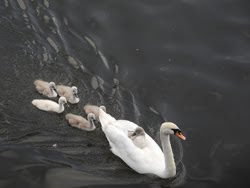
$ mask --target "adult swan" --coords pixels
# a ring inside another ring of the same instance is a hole
[[[99,108],[99,116],[99,120],[102,126],[102,129],[111,147],[111,151],[116,155],[122,159],[125,163],[137,172],[141,174],[154,174],[162,178],[168,178],[172,177],[176,175],[176,167],[173,154],[172,149],[170,142],[170,135],[173,134],[184,140],[186,139],[182,134],[179,128],[175,124],[170,122],[166,122],[161,125],[160,132],[160,137],[162,145],[163,151],[160,148],[156,142],[145,132],[145,138],[146,146],[142,148],[137,147],[133,142],[129,136],[128,137],[129,132],[134,131],[139,126],[132,122],[125,120],[117,120],[113,117],[105,112],[105,108]]]

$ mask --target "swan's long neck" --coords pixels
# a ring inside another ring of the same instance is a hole
[[[170,135],[164,135],[162,132],[160,135],[163,151],[165,159],[165,172],[166,178],[172,177],[176,175],[176,167],[175,163],[172,149],[170,141]]]

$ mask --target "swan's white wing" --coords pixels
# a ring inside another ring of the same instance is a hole
[[[135,130],[138,126],[138,125],[134,123],[127,120],[118,120],[113,122],[112,121],[112,125],[117,127],[118,128],[126,134],[128,138],[128,131],[135,131]],[[153,151],[159,153],[161,152],[162,154],[162,151],[158,144],[146,133],[145,134],[145,139],[147,143],[147,147],[148,147]]]
[[[111,150],[113,153],[121,158],[128,164],[132,163],[134,161],[139,161],[138,156],[141,156],[143,152],[140,148],[136,147],[132,141],[122,130],[111,124],[109,124],[105,129],[104,133],[108,140],[111,147]]]
[[[108,141],[111,147],[111,151],[116,155],[122,159],[126,164],[139,173],[150,173],[159,174],[159,175],[163,173],[165,169],[165,165],[164,154],[160,148],[150,136],[146,134],[145,138],[148,144],[145,148],[142,149],[137,147],[128,136],[128,130],[133,132],[138,125],[137,125],[132,122],[125,120],[116,120],[111,116],[100,109],[99,119],[102,125],[102,129],[105,134]]]
[[[152,173],[156,174],[160,172],[161,172],[162,174],[165,169],[165,165],[164,156],[161,150],[157,149],[152,149],[153,144],[149,144],[149,147],[146,147],[142,149],[138,148],[127,135],[128,134],[124,134],[124,131],[117,127],[112,124],[109,124],[106,128],[104,132],[108,140],[111,147],[111,151],[116,155],[122,159],[126,164],[139,173]]]
[[[138,125],[130,121],[126,120],[117,120],[110,115],[105,112],[101,109],[99,111],[99,118],[102,125],[102,128],[105,133],[105,131],[106,125],[111,124],[117,128],[121,131],[122,131],[125,136],[128,137],[128,131],[134,131],[138,126]],[[153,151],[159,153],[161,152],[162,154],[162,151],[158,144],[146,133],[145,138],[148,144],[148,147]]]
[[[113,125],[125,132],[128,136],[128,131],[130,131],[134,132],[135,130],[135,129],[139,126],[134,123],[130,121],[126,120],[118,120],[116,121],[115,121],[111,124]]]
[[[141,149],[145,148],[146,146],[147,148],[147,142],[144,135],[136,135],[138,136],[133,136],[129,138],[133,141],[134,145]]]

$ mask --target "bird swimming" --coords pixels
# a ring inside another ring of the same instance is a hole
[[[77,115],[71,114],[73,113],[67,113],[69,114],[65,114],[67,115],[65,116],[71,126],[74,127],[84,130],[88,131],[92,131],[96,128],[94,122],[93,122],[95,119],[95,115],[93,113],[89,113],[86,120],[84,117]]]
[[[39,109],[45,111],[51,112],[62,113],[64,110],[64,104],[68,103],[67,102],[66,98],[64,97],[60,97],[57,104],[56,102],[55,102],[51,100],[43,99],[36,99],[32,100],[32,104],[38,108]]]
[[[77,87],[75,86],[70,87],[68,86],[60,85],[56,85],[56,90],[59,96],[61,96],[65,97],[68,102],[72,104],[75,104],[79,102],[80,100],[77,93],[78,93]]]
[[[165,122],[161,124],[160,133],[160,137],[163,151],[159,146],[145,131],[145,145],[141,148],[135,145],[135,144],[131,138],[133,134],[129,136],[129,131],[135,131],[139,126],[132,122],[127,120],[117,120],[109,114],[105,112],[99,107],[99,119],[104,133],[110,145],[112,153],[120,158],[130,167],[137,172],[141,174],[153,174],[161,178],[168,178],[176,176],[176,167],[173,153],[172,148],[170,141],[170,135],[174,135],[178,137],[183,140],[186,139],[177,125],[171,122]]]
[[[88,104],[84,106],[84,110],[86,114],[93,113],[95,116],[97,121],[99,121],[99,108],[100,108],[104,111],[106,112],[106,107],[105,106],[101,106],[99,107],[94,105]]]
[[[41,80],[35,80],[34,83],[35,86],[37,91],[42,94],[50,98],[53,98],[57,97],[57,93],[56,92],[55,93],[56,87],[54,82],[48,82]]]

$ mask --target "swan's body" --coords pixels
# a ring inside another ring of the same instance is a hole
[[[36,99],[32,101],[32,104],[35,106],[39,109],[45,111],[60,113],[62,113],[64,110],[64,104],[68,102],[66,101],[65,97],[60,97],[58,103],[54,102],[55,101],[40,99]]]
[[[66,98],[68,102],[73,103],[71,104],[75,104],[79,102],[79,98],[77,94],[78,90],[77,92],[77,87],[73,86],[72,87],[61,85],[57,85],[56,88],[56,90],[59,96],[62,96]]]
[[[145,132],[143,128],[138,126],[134,131],[129,131],[128,133],[128,137],[132,140],[136,147],[137,145],[137,147],[142,149],[145,148],[147,146],[147,142],[145,136]]]
[[[90,113],[88,114],[88,118],[86,119],[81,116],[72,114],[71,113],[67,113],[69,114],[65,114],[67,115],[65,116],[71,126],[74,127],[84,130],[88,131],[92,131],[96,128],[93,122],[93,121],[95,118],[95,116],[94,115]]]
[[[35,80],[34,83],[35,86],[37,91],[42,94],[50,98],[52,98],[57,97],[57,93],[55,91],[55,83],[53,82],[49,82],[49,83],[45,81],[41,80]]]
[[[134,131],[139,127],[135,123],[125,120],[117,120],[110,115],[106,113],[100,108],[99,111],[99,119],[102,126],[102,129],[111,147],[111,151],[116,155],[122,159],[125,163],[137,172],[143,174],[154,174],[162,178],[167,178],[175,176],[176,172],[176,168],[175,164],[172,150],[170,142],[170,134],[176,133],[177,137],[177,131],[180,136],[181,134],[179,128],[175,124],[168,122],[162,124],[160,133],[161,137],[162,147],[163,145],[163,152],[155,141],[145,132],[145,141],[146,145],[142,148],[136,146],[131,138],[129,138],[128,134],[130,131]],[[186,139],[185,138],[182,134],[182,139]]]

